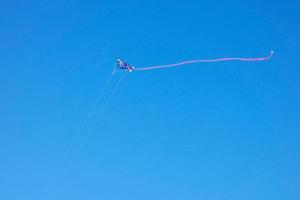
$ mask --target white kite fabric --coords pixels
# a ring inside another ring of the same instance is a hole
[[[241,57],[227,57],[211,59],[200,59],[185,61],[177,63],[164,65],[151,66],[147,67],[136,68],[130,65],[118,58],[117,57],[117,61],[116,66],[121,70],[125,70],[130,72],[137,71],[143,71],[150,70],[167,68],[178,67],[189,64],[198,63],[207,63],[216,62],[235,61],[254,62],[260,61],[264,61],[269,60],[272,56],[274,52],[275,51],[270,51],[270,53],[268,56],[264,57],[245,58]]]

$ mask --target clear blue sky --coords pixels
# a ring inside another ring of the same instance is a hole
[[[125,1],[107,0],[97,1],[59,0],[49,1],[29,1],[1,0],[0,5],[0,88],[1,92],[0,109],[0,199],[11,200],[26,200],[105,199],[112,200],[159,199],[247,200],[284,199],[295,200],[300,198],[300,63],[299,59],[300,45],[300,2],[295,0],[277,1],[167,1],[155,0],[147,1],[131,0]],[[122,83],[93,132],[72,166],[43,191],[44,186],[53,178],[57,163],[87,114],[90,107],[111,71],[117,56],[123,58],[136,67],[176,62],[188,59],[230,56],[250,57],[267,55],[272,48],[275,52],[274,57],[268,62],[251,63],[233,62],[189,65],[183,68],[131,73]]]

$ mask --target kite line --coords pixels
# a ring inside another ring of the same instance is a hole
[[[110,75],[104,85],[102,89],[98,94],[95,100],[91,106],[88,113],[78,130],[75,132],[70,143],[63,153],[60,159],[56,164],[53,173],[53,175],[48,178],[42,185],[41,192],[45,193],[51,189],[50,187],[59,184],[60,180],[64,174],[72,165],[78,156],[81,152],[85,144],[96,126],[98,121],[103,115],[106,108],[111,101],[119,86],[122,81],[127,73],[120,74],[116,74],[115,67],[114,67]],[[114,75],[118,75],[114,81],[112,79],[116,76]]]

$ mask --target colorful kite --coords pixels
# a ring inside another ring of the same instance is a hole
[[[137,71],[141,71],[157,69],[168,68],[180,66],[195,63],[200,63],[200,62],[204,63],[215,62],[234,61],[244,61],[249,62],[264,61],[269,60],[272,56],[274,52],[272,50],[269,55],[265,57],[249,58],[232,57],[228,57],[212,59],[202,59],[186,61],[181,62],[177,63],[164,65],[152,66],[148,67],[136,68],[131,65],[130,65],[118,58],[117,57],[116,65],[117,69],[122,70],[124,70],[130,72]]]

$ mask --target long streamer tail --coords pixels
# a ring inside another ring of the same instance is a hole
[[[251,58],[246,58],[232,57],[228,57],[213,59],[202,59],[186,61],[181,62],[173,64],[162,65],[146,67],[139,68],[135,68],[134,71],[141,71],[157,69],[174,67],[178,66],[187,65],[185,64],[200,63],[218,62],[229,61],[244,61],[248,62],[263,61],[269,60],[272,56],[274,52],[272,50],[269,55],[265,57]]]

